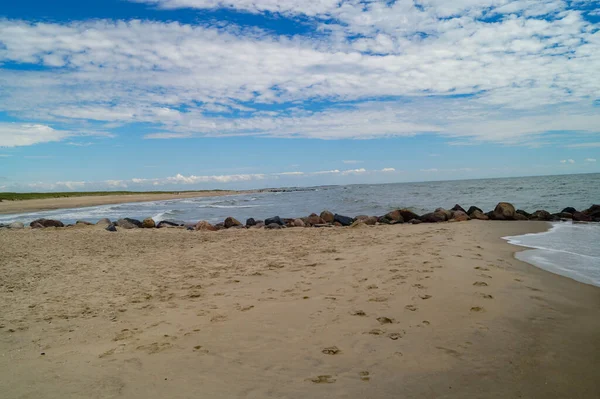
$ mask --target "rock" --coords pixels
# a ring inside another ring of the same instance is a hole
[[[598,218],[600,218],[600,205],[592,205],[591,207],[586,210],[583,211],[583,213],[589,216],[594,220]]]
[[[258,222],[257,223],[257,224],[249,228],[256,229],[264,228],[265,226],[264,222],[260,221]]]
[[[320,224],[324,224],[328,223],[326,222],[319,216],[315,214],[311,214],[307,219],[308,220],[304,220],[305,224],[307,224],[311,226],[314,226]]]
[[[433,212],[436,213],[442,214],[446,217],[445,218],[446,221],[451,219],[452,217],[452,212],[443,208],[438,208]]]
[[[139,228],[142,228],[143,226],[142,222],[136,219],[128,218],[124,218],[124,220],[128,221],[128,222],[133,224]]]
[[[79,225],[83,225],[88,226],[93,225],[92,223],[85,221],[79,220],[74,224]]]
[[[421,217],[408,209],[400,209],[399,211],[404,221],[409,221],[414,219],[418,219]]]
[[[392,221],[384,216],[382,216],[377,219],[378,223],[383,224],[391,224]]]
[[[227,217],[229,218],[226,218],[223,224],[225,228],[229,228],[242,225],[239,221],[232,217]]]
[[[110,223],[112,224],[110,224],[104,229],[110,232],[117,232],[117,230],[114,224]]]
[[[294,219],[293,223],[295,227],[305,227],[305,222],[304,224],[303,220],[299,219]]]
[[[197,231],[218,231],[218,229],[207,221],[200,221],[196,224],[195,229]]]
[[[64,224],[61,222],[56,220],[46,219],[39,219],[29,223],[32,228],[34,224],[38,224],[42,226],[43,228],[52,227],[64,227]]]
[[[514,220],[521,221],[526,221],[530,220],[525,216],[521,214],[517,213],[515,213],[514,218]]]
[[[224,230],[225,228],[225,226],[223,222],[221,222],[214,225],[214,227],[218,229],[216,230]]]
[[[273,216],[275,217],[265,219],[264,224],[268,227],[269,225],[274,223],[279,225],[281,226],[285,225],[284,221],[278,216]]]
[[[411,224],[420,224],[423,222],[419,219],[412,219],[408,222]]]
[[[104,219],[100,219],[96,224],[97,225],[108,225],[112,224],[111,220],[107,218],[102,218]]]
[[[561,212],[562,213],[566,213],[573,214],[578,211],[575,208],[571,207],[566,207],[568,208],[564,208]]]
[[[156,225],[157,228],[167,228],[180,227],[184,227],[185,223],[181,221],[171,220],[163,220]]]
[[[467,214],[467,211],[463,210],[465,209],[460,206],[461,205],[456,204],[452,209],[451,207],[451,211],[460,211],[466,214]]]
[[[354,220],[361,221],[367,225],[376,225],[378,218],[374,216],[358,215]]]
[[[143,220],[142,225],[143,228],[155,228],[156,226],[156,225],[155,221],[151,218],[147,218]]]
[[[574,212],[572,216],[573,221],[584,222],[590,222],[592,221],[592,217],[582,212]]]
[[[343,226],[349,226],[353,224],[354,223],[354,219],[350,217],[337,214],[335,214],[334,217],[334,222],[340,223]]]
[[[505,202],[499,202],[492,213],[491,219],[496,220],[515,220],[516,211],[513,205],[509,203]]]
[[[489,217],[481,211],[479,209],[475,209],[469,216],[473,219],[482,220],[489,220]]]
[[[248,220],[247,218],[246,225],[248,227],[255,226],[257,223],[255,219],[253,218],[249,218]]]
[[[266,229],[282,229],[282,225],[281,225],[277,223],[270,223],[265,226]]]
[[[401,214],[400,210],[397,210],[390,212],[383,217],[391,221],[399,223],[403,223],[404,221],[404,219]]]
[[[358,220],[354,222],[350,227],[354,229],[363,228],[368,228],[368,227],[365,222],[361,221],[362,220]]]
[[[520,214],[524,216],[528,219],[531,217],[531,214],[523,210],[520,209],[515,212],[518,214]]]
[[[429,213],[424,215],[420,217],[420,220],[425,223],[437,223],[446,221],[446,216],[444,213],[438,212],[432,212],[434,213]]]
[[[470,216],[472,217],[472,214],[476,211],[481,212],[479,213],[483,214],[483,212],[480,208],[473,206],[472,205],[466,213]]]
[[[29,224],[32,229],[40,229],[45,227],[41,224],[42,223],[37,222],[33,222]]]
[[[326,224],[316,224],[311,227],[320,228],[329,228],[333,227],[333,225],[328,223],[324,223]]]
[[[452,220],[459,222],[466,221],[467,221],[471,219],[464,211],[457,210],[453,212],[451,221]]]
[[[344,227],[341,223],[336,221],[336,222],[333,223],[333,226],[338,227]]]
[[[140,227],[126,219],[119,219],[116,223],[115,221],[115,225],[124,229],[134,229]]]
[[[325,223],[333,223],[335,220],[335,215],[329,211],[328,210],[324,210],[326,211],[321,212],[320,217],[324,222]]]
[[[573,215],[572,213],[562,212],[555,215],[562,219],[573,219]]]
[[[548,212],[544,210],[538,210],[532,214],[529,218],[530,220],[549,221],[553,219],[552,215]]]
[[[20,222],[14,222],[7,226],[11,229],[22,229],[24,228],[24,224]]]

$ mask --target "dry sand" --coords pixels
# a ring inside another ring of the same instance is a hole
[[[88,196],[74,197],[38,199],[12,201],[0,201],[0,214],[13,214],[49,210],[78,208],[102,205],[126,203],[155,201],[186,198],[222,196],[228,195],[239,194],[239,192],[233,191],[205,191],[201,192],[185,192],[177,194],[145,194],[145,193],[121,195]]]
[[[513,259],[516,249],[498,237],[546,229],[544,222],[472,222],[464,223],[367,227],[358,229],[306,229],[231,231],[203,233],[172,229],[135,230],[110,233],[96,227],[14,231],[0,230],[0,397],[4,398],[495,398],[600,398],[600,289],[557,276]]]

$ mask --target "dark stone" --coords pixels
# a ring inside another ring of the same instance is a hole
[[[573,219],[573,215],[572,213],[562,212],[561,213],[555,214],[553,215],[557,216],[562,219]]]
[[[530,220],[530,219],[523,215],[518,213],[515,213],[514,218],[514,220],[519,221],[526,221]]]
[[[30,225],[31,228],[34,229],[40,229],[45,227],[40,223],[36,222],[32,222]]]
[[[158,228],[181,227],[185,226],[185,223],[181,221],[171,220],[165,220],[160,222],[155,226]]]
[[[34,227],[33,225],[37,223],[38,224],[40,225],[44,228],[51,227],[64,227],[64,224],[61,222],[56,220],[46,219],[39,219],[30,223],[30,227]]]
[[[311,214],[308,218],[304,219],[305,218],[302,219],[305,223],[306,224],[310,226],[314,226],[318,224],[324,224],[328,223],[326,222],[319,216],[315,214]]]
[[[400,209],[399,211],[404,221],[409,221],[414,219],[418,219],[421,217],[408,209]]]
[[[355,218],[356,221],[361,221],[367,225],[374,225],[377,223],[378,219],[377,217],[373,216],[360,215]]]
[[[411,224],[420,224],[423,222],[419,219],[412,219],[408,222]]]
[[[227,217],[224,222],[224,226],[225,228],[229,228],[242,225],[239,221],[232,217]]]
[[[320,217],[326,223],[333,223],[334,221],[335,215],[329,211],[325,210],[326,211],[321,212]]]
[[[125,218],[122,220],[125,220],[130,223],[136,226],[136,227],[141,228],[143,227],[143,223],[140,221],[135,219],[129,218]]]
[[[343,226],[349,226],[353,224],[354,223],[354,219],[350,217],[346,216],[338,215],[340,214],[335,214],[334,217],[334,222],[338,222],[339,223]]]
[[[467,214],[467,211],[463,210],[465,209],[460,206],[461,205],[456,204],[452,209],[451,207],[451,211],[460,211],[466,214]]]
[[[275,217],[265,219],[265,222],[264,222],[267,227],[271,224],[275,224],[274,223],[279,225],[282,226],[285,224],[283,220],[278,216],[273,216]]]
[[[481,211],[479,209],[475,209],[469,216],[470,217],[473,219],[482,220],[489,220],[489,217]]]
[[[587,222],[591,222],[592,221],[592,217],[582,212],[574,212],[572,216],[573,221]]]
[[[85,221],[81,220],[77,220],[79,221],[76,221],[76,225],[85,225],[90,226],[88,225],[93,225],[92,223]]]
[[[566,207],[568,208],[564,208],[561,212],[562,213],[566,213],[573,214],[578,211],[575,208],[571,207]]]
[[[225,226],[223,222],[221,222],[214,225],[214,226],[217,230],[221,230],[225,229]]]
[[[282,225],[278,224],[280,223],[272,223],[268,224],[264,227],[267,229],[282,229]],[[267,220],[269,220],[268,218]]]
[[[589,216],[593,219],[600,218],[600,205],[592,205],[591,207],[584,211],[582,212],[585,214]]]
[[[420,220],[425,223],[437,223],[446,221],[446,216],[444,213],[440,212],[432,212],[434,213],[429,213],[424,215],[420,217]]]
[[[107,218],[102,218],[104,219],[100,219],[96,224],[97,225],[102,225],[106,224],[108,225],[112,224],[111,220]]]
[[[383,224],[391,224],[391,220],[385,217],[386,216],[382,216],[377,219],[378,223]]]
[[[451,220],[459,222],[463,221],[467,221],[471,219],[464,211],[456,210],[457,211],[453,211]]]
[[[116,223],[115,221],[115,225],[124,229],[131,229],[140,228],[135,224],[126,219],[119,219]]]
[[[550,221],[553,219],[551,214],[548,212],[544,210],[538,210],[532,214],[529,219],[531,220],[546,221]]]
[[[108,225],[105,230],[109,231],[110,232],[117,232],[117,230],[114,224],[112,224],[112,223]]]
[[[515,217],[516,212],[514,207],[512,204],[505,202],[498,203],[493,212],[489,215],[492,220],[516,220]]]
[[[516,211],[516,213],[524,216],[528,219],[533,215],[523,210],[520,209]]]
[[[186,230],[191,231],[195,231],[195,228],[191,226],[187,226],[186,229]]]
[[[257,224],[254,218],[249,218],[248,220],[247,218],[246,225],[248,227],[255,226]]]
[[[404,222],[404,218],[402,216],[399,209],[394,211],[390,212],[387,214],[383,216],[385,218],[393,222],[399,223],[403,223]]]
[[[471,206],[466,213],[470,216],[471,216],[473,212],[478,211],[483,214],[483,211],[479,208],[475,206]]]

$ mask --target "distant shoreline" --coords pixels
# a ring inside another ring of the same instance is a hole
[[[142,193],[144,192],[135,193],[67,193],[71,196],[65,197],[29,198],[25,195],[20,199],[12,200],[3,200],[0,204],[0,214],[4,215],[62,209],[80,208],[93,206],[162,200],[203,197],[212,197],[232,195],[247,193],[249,191],[227,191],[215,190],[213,191],[179,192],[153,193]],[[48,193],[48,195],[57,195],[57,193]]]

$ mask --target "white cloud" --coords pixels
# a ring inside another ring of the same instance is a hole
[[[359,164],[364,162],[360,160],[359,160],[343,160],[342,162],[345,164]]]
[[[568,163],[570,164],[574,164],[576,163],[575,160],[571,159],[567,159],[569,160],[561,160],[560,162],[564,164]]]
[[[597,160],[594,158],[588,158],[586,159],[585,160],[585,161],[591,163],[595,163]]]
[[[8,147],[27,146],[40,143],[55,142],[63,140],[71,135],[71,132],[56,130],[46,125],[32,124],[0,123],[0,147]]]
[[[380,171],[386,173],[390,172],[394,172],[397,170],[394,168],[385,168]]]
[[[582,143],[572,144],[565,146],[568,148],[595,148],[600,147],[600,142],[588,142],[586,143]]]

